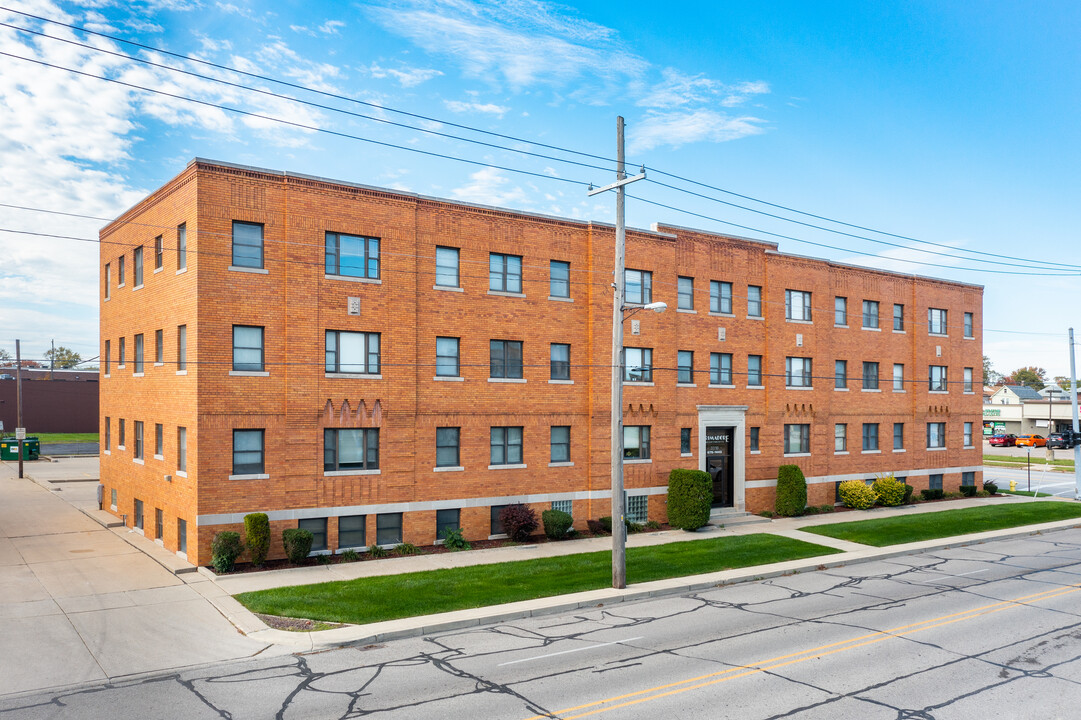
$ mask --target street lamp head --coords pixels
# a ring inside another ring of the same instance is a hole
[[[643,309],[648,310],[653,310],[658,313],[663,313],[667,308],[667,304],[664,302],[653,302],[643,306]]]

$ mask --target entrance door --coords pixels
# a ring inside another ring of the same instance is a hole
[[[713,479],[713,507],[733,507],[734,503],[733,433],[734,427],[706,427],[706,468]]]

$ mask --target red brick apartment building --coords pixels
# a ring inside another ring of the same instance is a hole
[[[195,159],[184,171],[101,231],[101,480],[111,512],[195,562],[207,564],[213,534],[241,527],[245,513],[268,512],[278,555],[281,529],[301,525],[316,533],[315,547],[329,551],[401,542],[431,544],[443,528],[458,526],[473,539],[499,533],[498,509],[511,502],[569,510],[579,526],[610,509],[610,348],[614,228],[607,225],[459,203],[319,178]],[[664,520],[667,474],[675,467],[696,467],[715,474],[717,507],[753,511],[771,507],[779,465],[798,463],[808,478],[810,504],[833,503],[837,481],[893,472],[919,489],[980,482],[982,287],[872,270],[778,252],[775,244],[669,226],[627,232],[628,303],[667,302],[667,313],[640,312],[626,319],[625,470],[629,517]]]

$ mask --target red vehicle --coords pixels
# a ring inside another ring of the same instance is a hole
[[[1015,435],[1011,434],[996,434],[991,436],[988,441],[991,446],[1008,447],[1017,445],[1017,439]]]

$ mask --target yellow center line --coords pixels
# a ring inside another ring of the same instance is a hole
[[[978,617],[995,612],[1076,592],[1081,589],[1081,583],[1033,593],[971,609],[860,636],[716,672],[698,676],[575,706],[556,711],[553,715],[563,718],[564,713],[573,712],[633,698],[627,702],[596,709],[576,715],[566,716],[564,720],[572,720],[696,689],[861,647],[894,638]],[[552,715],[535,715],[525,720],[545,720]]]

